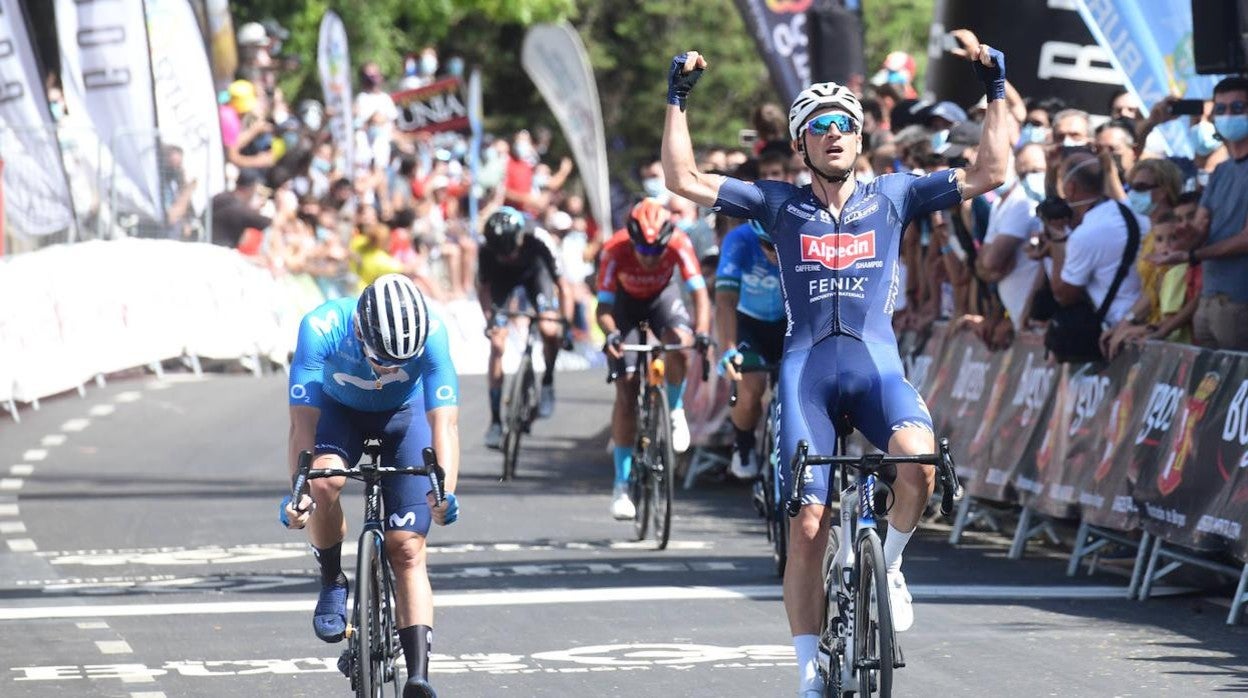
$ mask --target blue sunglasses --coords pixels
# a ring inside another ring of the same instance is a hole
[[[857,133],[860,125],[858,121],[847,114],[836,112],[823,114],[807,122],[805,129],[812,135],[819,136],[827,135],[834,124],[841,134]]]

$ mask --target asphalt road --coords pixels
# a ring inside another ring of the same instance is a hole
[[[309,628],[315,593],[314,563],[300,536],[280,529],[274,517],[286,478],[282,460],[287,426],[284,377],[214,376],[203,379],[133,377],[49,401],[18,424],[0,419],[0,696],[326,696],[347,694],[348,683],[333,666],[341,647],[319,643]],[[792,651],[765,538],[743,485],[703,479],[693,491],[678,491],[671,548],[662,552],[629,541],[631,527],[608,518],[611,461],[605,449],[610,392],[595,372],[559,374],[559,409],[525,444],[517,482],[498,483],[499,456],[480,447],[485,392],[479,376],[462,379],[462,521],[431,533],[433,582],[438,606],[432,673],[441,696],[787,696],[795,689]],[[907,549],[906,573],[916,598],[916,627],[901,637],[909,665],[897,674],[897,695],[1008,696],[1194,696],[1248,691],[1248,627],[1227,628],[1218,598],[1191,594],[1136,602],[1120,598],[1126,581],[1116,573],[1068,579],[1058,552],[1039,550],[1023,561],[1009,561],[1001,538],[976,534],[957,550],[944,543],[944,530],[929,527]],[[347,490],[353,522],[359,490]]]

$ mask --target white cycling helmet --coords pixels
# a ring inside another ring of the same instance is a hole
[[[799,139],[801,129],[813,113],[822,109],[834,107],[842,109],[851,115],[861,125],[863,121],[863,113],[861,105],[856,96],[847,88],[834,82],[814,83],[801,92],[793,102],[789,112],[789,128],[791,137],[795,142]]]
[[[401,363],[421,354],[429,332],[430,318],[424,297],[412,280],[402,274],[392,273],[381,276],[364,290],[357,303],[355,323],[360,332],[364,351],[374,362],[384,365]]]

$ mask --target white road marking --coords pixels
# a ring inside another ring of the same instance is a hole
[[[129,674],[124,674],[120,677],[123,683],[154,683],[155,679],[148,673],[131,673]]]
[[[112,641],[94,641],[102,654],[132,654],[133,650],[129,644],[123,640],[116,640]]]
[[[161,692],[133,692],[129,694],[131,698],[167,698],[165,693]]]
[[[105,629],[109,628],[108,623],[103,621],[85,621],[76,623],[77,628],[85,630],[98,629]]]
[[[20,490],[24,484],[24,480],[20,478],[0,478],[0,490],[6,490],[13,491]]]
[[[11,517],[17,517],[19,514],[19,506],[15,503],[0,503],[0,516]]]
[[[10,474],[17,477],[25,477],[31,475],[34,470],[34,466],[29,464],[17,464],[10,467]]]
[[[50,434],[41,438],[41,445],[47,447],[52,447],[61,445],[65,443],[67,439],[66,434]]]
[[[127,391],[120,393],[114,397],[114,401],[118,403],[131,403],[137,401],[142,398],[142,393],[138,391]]]
[[[14,552],[33,552],[37,550],[37,546],[33,540],[28,538],[23,538],[19,539],[9,539],[6,542],[10,550]]]
[[[91,407],[88,411],[88,414],[98,417],[111,415],[116,409],[114,405],[108,404],[102,404]]]
[[[747,585],[743,586],[671,586],[444,593],[437,596],[438,608],[645,601],[704,600],[781,600],[782,593],[780,585]],[[205,603],[133,604],[0,608],[0,621],[62,618],[131,617],[307,612],[315,607],[315,598],[281,601],[244,601]],[[915,600],[936,599],[986,600],[1085,599],[1125,599],[1125,588],[1113,586],[943,586],[913,585],[909,588]],[[1153,595],[1185,594],[1186,588],[1162,587],[1153,589]]]
[[[27,461],[40,461],[46,459],[48,452],[46,449],[28,449],[23,455],[22,460]]]
[[[2,521],[0,524],[0,534],[7,534],[22,533],[26,532],[26,527],[23,521]]]
[[[85,418],[75,418],[68,421],[61,425],[60,429],[63,431],[75,432],[79,432],[86,428],[90,424],[90,420]]]

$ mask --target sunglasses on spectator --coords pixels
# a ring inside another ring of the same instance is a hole
[[[634,247],[638,254],[645,256],[656,256],[661,255],[665,248],[665,246],[660,244],[647,245],[634,243]]]
[[[827,135],[834,124],[841,134],[857,133],[860,125],[858,121],[849,115],[841,113],[826,113],[808,121],[805,129],[812,135],[819,136]]]
[[[1129,183],[1130,190],[1145,192],[1150,191],[1161,185],[1157,183],[1140,182],[1136,183]]]
[[[1215,103],[1212,112],[1215,115],[1220,115],[1231,114],[1235,115],[1244,114],[1248,109],[1248,102],[1239,100],[1229,103]]]

